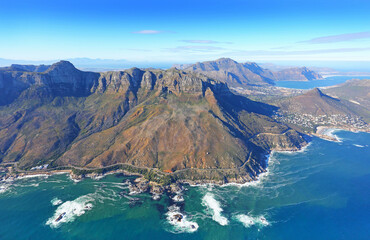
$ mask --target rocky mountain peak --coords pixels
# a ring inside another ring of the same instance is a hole
[[[319,88],[315,88],[305,93],[304,95],[309,96],[314,96],[321,97],[325,95],[326,94],[323,94],[321,90]]]
[[[237,64],[237,62],[230,58],[220,58],[214,61],[222,64]]]
[[[49,73],[55,72],[56,73],[66,72],[65,73],[79,72],[79,70],[75,68],[75,67],[72,63],[68,61],[63,60],[53,64],[46,72]]]

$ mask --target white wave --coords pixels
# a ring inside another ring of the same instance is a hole
[[[52,205],[55,206],[59,205],[63,202],[61,200],[57,198],[53,198],[51,201]]]
[[[98,202],[103,204],[106,201],[110,201],[114,202],[119,200],[119,195],[112,189],[99,189],[94,195],[94,200]]]
[[[344,131],[340,129],[329,128],[331,129],[327,129],[321,134],[326,135],[337,140],[337,142],[341,142],[339,143],[343,142],[343,139],[339,137],[336,135],[334,134],[339,131]]]
[[[353,144],[354,146],[362,148],[365,147],[365,146],[357,144]]]
[[[178,194],[176,195],[171,199],[175,202],[183,202],[184,200],[183,196]]]
[[[271,173],[270,170],[271,166],[276,163],[276,158],[274,157],[274,153],[278,151],[272,151],[271,153],[265,156],[266,160],[266,164],[267,166],[266,171],[261,173],[257,176],[255,180],[248,182],[240,184],[241,183],[228,183],[221,186],[222,187],[233,186],[241,188],[242,187],[256,187],[260,185],[267,176]]]
[[[71,180],[75,183],[81,182],[83,180],[81,179],[76,179],[72,178],[72,176],[69,177],[70,179]]]
[[[17,177],[17,180],[20,179],[37,178],[35,177],[40,178],[45,178],[45,179],[49,177],[51,175],[45,174],[32,174],[30,175],[26,175]]]
[[[154,194],[152,195],[152,199],[156,201],[160,200],[161,196],[162,195]]]
[[[0,185],[0,194],[5,193],[9,188],[7,185]]]
[[[281,153],[289,155],[295,155],[300,153],[304,153],[304,152],[308,151],[308,147],[310,146],[312,142],[309,142],[308,144],[303,147],[299,150],[295,151],[290,151],[282,150],[278,151],[276,150],[272,151],[272,153],[277,152],[277,153]]]
[[[187,216],[180,212],[180,208],[178,206],[174,205],[168,208],[169,210],[166,215],[167,215],[167,219],[170,224],[174,226],[174,233],[178,233],[189,232],[189,233],[197,231],[199,227],[197,223],[192,221],[187,220]]]
[[[217,222],[221,225],[223,225],[223,226],[228,224],[228,219],[225,217],[221,215],[221,214],[223,210],[221,207],[219,202],[215,199],[213,194],[209,193],[207,193],[202,199],[202,205],[206,206],[211,213],[212,215],[212,219]]]
[[[86,213],[86,211],[91,209],[94,206],[89,202],[92,202],[94,199],[88,195],[84,195],[72,201],[69,201],[65,202],[57,208],[53,216],[49,218],[46,224],[53,228],[55,228],[59,227],[62,223],[72,222],[78,217]]]
[[[101,175],[91,176],[90,178],[94,180],[100,180],[104,178],[106,176],[103,174]]]
[[[264,216],[260,215],[255,217],[246,215],[244,214],[240,214],[234,217],[239,221],[247,228],[248,228],[254,225],[258,225],[261,226],[261,227],[270,225],[270,224],[266,219]]]

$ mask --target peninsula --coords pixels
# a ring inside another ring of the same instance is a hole
[[[143,175],[149,180],[165,184],[178,181],[207,182],[223,183],[230,182],[243,183],[254,180],[267,168],[265,155],[274,150],[298,150],[308,143],[305,135],[271,118],[277,107],[263,103],[232,93],[225,83],[194,72],[187,72],[173,68],[168,70],[150,70],[134,68],[123,71],[97,73],[80,71],[67,61],[61,61],[50,66],[26,66],[18,65],[0,69],[0,161],[2,166],[12,174],[71,170],[76,176],[92,173],[104,173],[117,170]]]

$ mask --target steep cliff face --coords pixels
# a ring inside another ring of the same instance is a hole
[[[93,168],[122,163],[132,166],[157,169],[161,171],[172,171],[181,178],[215,178],[231,177],[237,181],[246,181],[254,178],[265,166],[262,155],[273,148],[296,150],[306,143],[299,133],[271,119],[268,115],[274,110],[272,106],[252,101],[246,98],[232,94],[226,84],[206,77],[173,69],[147,71],[135,68],[126,71],[102,73],[98,74],[79,71],[67,62],[60,62],[50,67],[47,71],[42,73],[26,72],[6,72],[8,79],[2,82],[23,83],[13,102],[0,108],[0,162],[18,162],[18,167],[25,169],[38,165],[48,163],[52,166],[75,166]]]
[[[69,62],[65,61],[61,61],[54,64],[49,68],[41,75],[40,82],[37,82],[38,85],[46,85],[52,90],[55,95],[68,96],[86,96],[90,94],[90,90],[101,74],[97,73],[89,72],[84,72],[77,69]]]
[[[2,96],[0,99],[0,106],[3,105],[8,104],[17,99],[22,92],[27,89],[45,87],[54,95],[73,96],[86,96],[90,93],[90,89],[99,77],[100,73],[84,72],[78,70],[70,63],[66,61],[61,61],[49,67],[40,67],[25,65],[26,66],[18,65],[13,65],[8,68],[4,68],[0,69],[0,93]],[[38,69],[47,70],[43,72],[37,72]]]

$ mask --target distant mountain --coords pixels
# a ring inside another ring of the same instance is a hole
[[[27,65],[14,65],[0,69],[0,93],[2,97],[0,99],[0,105],[8,104],[18,98],[21,93],[28,94],[26,90],[33,89],[34,86],[48,86],[47,90],[52,92],[54,94],[64,96],[84,96],[88,94],[89,88],[100,74],[89,72],[83,72],[75,68],[70,62],[65,61],[61,61],[49,67],[44,65],[37,66]],[[37,72],[46,69],[46,71],[42,72]]]
[[[47,70],[50,66],[51,65],[25,65],[17,64],[13,64],[9,67],[0,67],[0,70],[7,71],[13,71],[30,72],[43,72]]]
[[[187,68],[192,66],[194,64],[174,64],[171,66],[177,69],[182,70],[183,70]]]
[[[232,94],[226,84],[201,75],[172,69],[166,70],[143,70],[135,68],[124,71],[97,73],[80,71],[67,61],[62,61],[52,65],[44,72],[24,72],[11,69],[0,69],[0,163],[17,162],[17,168],[25,170],[44,164],[49,164],[49,168],[62,168],[81,167],[90,169],[97,168],[107,168],[118,165],[125,169],[135,172],[153,171],[159,173],[173,171],[172,177],[181,179],[245,182],[255,178],[266,167],[263,155],[273,149],[282,149],[297,150],[306,143],[301,134],[270,118],[275,107]]]
[[[271,70],[271,71],[276,72],[288,69],[297,68],[302,68],[302,66],[298,67],[297,66],[285,65],[279,65],[271,63],[257,63],[262,67]],[[310,66],[309,69],[321,75],[322,74],[338,73],[338,71],[332,68],[324,67],[316,67]]]
[[[320,75],[304,67],[300,68],[290,68],[274,72],[267,69],[262,68],[257,64],[252,62],[240,63],[228,58],[223,58],[213,61],[201,62],[191,65],[186,64],[182,65],[173,65],[186,71],[201,73],[207,76],[221,81],[226,83],[230,86],[236,87],[241,86],[262,86],[273,85],[275,81],[293,80],[298,81],[309,81],[323,78]]]
[[[255,63],[250,62],[246,63],[239,63],[231,59],[227,58],[223,58],[213,61],[199,62],[188,67],[183,70],[188,71],[194,72],[201,73],[207,76],[221,81],[227,83],[231,86],[256,85],[272,85],[274,77],[270,71],[261,68]]]
[[[73,63],[73,64],[83,68],[94,68],[98,67],[102,68],[104,67],[117,68],[121,68],[126,67],[129,62],[127,60],[121,59],[102,59],[96,58],[98,59],[86,58],[71,58],[66,60],[69,61]],[[17,65],[39,65],[41,64],[50,65],[57,61],[58,60],[18,60],[6,59],[0,58],[0,66]]]
[[[361,106],[367,108],[370,112],[370,79],[358,80],[360,79],[355,79],[347,81],[345,83],[323,89],[323,92],[333,97],[338,98],[344,99]]]
[[[159,62],[155,63],[146,61],[140,62],[134,62],[128,61],[124,59],[102,59],[96,58],[98,59],[88,58],[71,58],[66,60],[70,62],[80,69],[88,71],[92,71],[99,72],[117,70],[122,70],[131,68],[135,66],[139,66],[143,68],[157,68],[166,69],[170,67],[172,64],[164,62]],[[0,66],[20,65],[51,65],[60,60],[38,60],[40,61],[32,60],[18,60],[6,59],[0,58]]]
[[[329,67],[324,67],[310,66],[309,69],[315,73],[320,75],[324,77],[335,76],[370,76],[370,71],[369,73],[365,66],[363,69],[361,69],[355,68],[351,70],[345,69],[347,70],[341,70]],[[277,72],[288,69],[296,68],[298,67],[292,66],[282,65],[278,65],[271,63],[257,63],[263,68],[268,69],[274,72]],[[342,68],[344,67],[339,65],[338,68]],[[366,64],[363,61],[361,65]],[[352,65],[355,63],[351,63]]]
[[[273,73],[274,76],[276,81],[309,81],[323,79],[323,77],[319,74],[305,67],[293,67],[295,68],[290,68],[281,70]]]
[[[296,96],[280,100],[277,104],[281,110],[289,112],[296,114],[308,114],[314,116],[326,115],[327,116],[339,115],[358,116],[363,117],[367,120],[370,120],[370,112],[364,107],[353,103],[343,99],[334,98],[325,94],[319,89],[315,88],[301,95]]]

